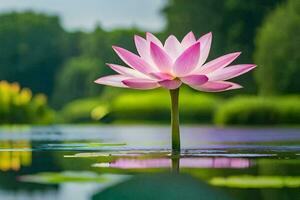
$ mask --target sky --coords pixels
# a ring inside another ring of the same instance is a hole
[[[76,30],[90,31],[93,30],[96,24],[100,24],[104,29],[109,30],[117,28],[121,28],[138,27],[145,31],[159,31],[163,29],[165,25],[165,20],[163,16],[160,12],[167,2],[167,0],[0,0],[0,13],[14,10],[15,11],[32,10],[40,12],[45,12],[51,14],[55,14],[60,16],[62,24],[66,29],[71,31]]]

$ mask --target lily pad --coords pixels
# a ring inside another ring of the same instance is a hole
[[[44,144],[37,148],[41,150],[80,150],[89,150],[103,148],[108,147],[106,148],[115,147],[125,146],[128,144],[122,143],[96,143],[90,142],[92,143],[86,142],[77,143],[69,142],[67,143],[54,143]]]
[[[68,182],[77,183],[91,182],[104,183],[112,181],[120,181],[124,179],[130,177],[127,175],[114,175],[110,174],[100,175],[94,173],[88,172],[41,172],[43,173],[39,173],[32,175],[28,175],[20,176],[19,179],[20,181],[27,182],[45,184],[56,184]]]
[[[243,176],[238,176],[220,177],[211,178],[210,183],[211,185],[218,186],[236,188],[281,188],[285,187],[294,188],[300,187],[300,176],[253,176],[245,175]]]

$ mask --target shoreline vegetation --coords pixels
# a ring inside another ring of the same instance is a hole
[[[254,96],[240,96],[229,98],[221,98],[208,94],[196,94],[188,91],[182,92],[182,96],[179,100],[179,107],[182,124],[203,124],[216,125],[220,127],[225,126],[242,126],[246,125],[250,126],[279,125],[287,126],[296,125],[300,125],[300,96],[291,95],[287,96],[271,97],[267,98]],[[83,122],[87,123],[99,121],[103,123],[140,124],[144,123],[165,124],[169,123],[169,116],[170,112],[168,108],[170,103],[166,92],[152,92],[137,94],[133,92],[119,95],[109,102],[111,104],[102,103],[96,98],[94,103],[91,103],[83,107],[78,108],[78,104],[84,105],[85,99],[78,100],[74,103],[72,102],[62,109],[61,114],[66,121],[61,121],[64,123],[70,123]],[[97,114],[103,118],[93,118],[91,114],[96,108],[104,111]],[[92,102],[90,98],[86,100]]]
[[[78,99],[67,104],[60,111],[55,111],[48,106],[46,98],[40,95],[33,96],[30,90],[22,87],[15,83],[10,84],[2,80],[0,87],[0,124],[40,124],[44,125],[59,124],[95,124],[99,123],[104,124],[167,124],[171,121],[169,117],[170,113],[169,107],[170,103],[167,91],[163,90],[159,90],[144,92],[128,91],[108,97],[98,97]],[[260,126],[264,127],[273,126],[295,126],[300,125],[300,95],[292,95],[265,97],[250,95],[242,95],[231,97],[222,97],[211,94],[196,93],[187,88],[183,88],[179,102],[180,120],[182,124],[186,124],[207,125],[220,127],[231,126]]]

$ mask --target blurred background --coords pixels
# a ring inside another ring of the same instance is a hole
[[[83,2],[78,0],[28,0],[24,1],[12,0],[0,0],[0,124],[38,124],[73,123],[169,123],[169,98],[167,90],[138,91],[101,86],[93,83],[96,78],[109,74],[115,74],[104,63],[121,63],[111,48],[112,45],[118,45],[136,52],[133,40],[134,33],[143,36],[145,31],[151,31],[163,40],[171,33],[181,39],[188,31],[193,31],[197,37],[211,31],[213,32],[213,43],[209,60],[224,54],[237,51],[243,51],[237,62],[242,63],[256,63],[259,67],[252,72],[235,79],[235,82],[242,84],[245,88],[235,91],[216,94],[198,92],[186,87],[181,90],[180,105],[182,123],[198,124],[235,125],[296,125],[300,124],[300,1],[296,0],[253,0],[249,1],[239,0],[130,0],[91,0]]]

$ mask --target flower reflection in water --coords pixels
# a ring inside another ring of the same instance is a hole
[[[251,164],[250,160],[246,158],[232,158],[219,157],[215,158],[180,158],[180,168],[250,168]],[[132,169],[153,168],[168,168],[172,166],[172,158],[160,158],[142,159],[124,158],[120,158],[110,163],[99,163],[92,165],[95,167],[105,167],[125,169]]]
[[[32,152],[30,151],[15,151],[15,149],[28,149],[32,147],[28,141],[11,141],[13,142],[7,141],[2,141],[4,142],[0,142],[0,149],[5,149],[5,151],[0,151],[0,171],[7,171],[12,170],[16,171],[20,170],[21,166],[30,166],[32,161]],[[8,152],[7,149],[11,149]]]

